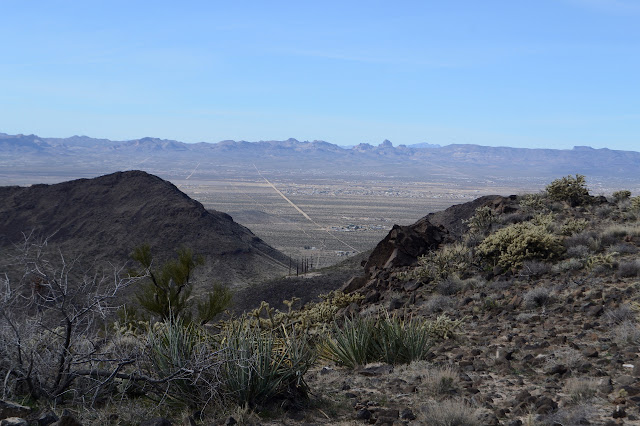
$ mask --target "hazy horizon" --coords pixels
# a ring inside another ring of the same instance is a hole
[[[531,3],[497,1],[479,2],[461,0],[454,2],[277,2],[155,2],[153,8],[131,2],[83,3],[64,1],[34,5],[17,1],[4,2],[0,36],[11,41],[0,48],[0,125],[6,133],[62,137],[80,133],[113,140],[130,140],[152,135],[187,142],[234,140],[324,140],[342,146],[391,140],[395,145],[423,143],[570,149],[573,145],[624,150],[637,149],[640,130],[640,85],[636,84],[640,69],[640,4],[627,0],[547,0]]]

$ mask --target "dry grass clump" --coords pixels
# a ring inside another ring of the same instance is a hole
[[[435,367],[428,369],[422,378],[422,383],[426,390],[430,395],[437,396],[447,395],[459,388],[460,382],[459,375],[453,366],[445,366],[443,367]]]
[[[440,401],[432,401],[423,406],[421,411],[422,423],[431,426],[480,426],[481,423],[477,415],[477,410],[471,407],[463,401],[451,399]]]
[[[589,401],[595,397],[598,389],[598,380],[591,378],[568,378],[564,386],[564,391],[568,394],[570,402],[575,405],[589,402]]]

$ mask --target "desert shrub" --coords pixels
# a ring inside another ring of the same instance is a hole
[[[528,260],[523,262],[522,267],[520,271],[520,275],[526,277],[539,277],[548,273],[551,272],[551,265],[545,262],[538,261],[534,260]]]
[[[498,216],[498,222],[503,225],[506,225],[528,221],[534,218],[535,216],[533,213],[517,211],[515,212],[509,213]]]
[[[640,276],[640,261],[636,259],[636,260],[622,262],[618,265],[617,276],[622,277],[635,277]]]
[[[525,307],[529,308],[533,308],[542,307],[550,303],[551,299],[551,289],[544,287],[535,287],[527,292],[523,295],[523,299]]]
[[[588,204],[591,199],[590,195],[586,186],[585,176],[577,174],[574,177],[570,175],[553,181],[546,187],[546,191],[550,200],[567,202],[572,206],[576,206]]]
[[[584,361],[584,355],[578,350],[574,349],[570,347],[559,347],[553,351],[550,357],[545,360],[545,364],[549,369],[556,365],[563,365],[569,369],[573,370],[579,367]]]
[[[605,317],[608,321],[610,325],[615,325],[620,324],[626,321],[637,321],[638,311],[630,305],[625,303],[621,305],[617,308],[605,311]]]
[[[585,267],[590,270],[596,272],[607,271],[612,269],[616,266],[616,262],[612,253],[607,254],[598,254],[592,255],[587,258],[585,263]]]
[[[476,410],[469,406],[465,402],[453,399],[447,399],[442,401],[433,401],[426,404],[422,410],[423,424],[434,426],[480,426],[481,424],[476,413]]]
[[[568,273],[573,271],[577,271],[583,269],[585,265],[581,259],[573,258],[563,260],[552,266],[552,271],[556,273]]]
[[[612,329],[613,339],[617,344],[621,346],[636,345],[640,344],[640,328],[636,319],[631,320],[627,320],[623,321],[618,325]]]
[[[469,219],[462,222],[468,226],[470,234],[471,233],[486,235],[490,231],[492,226],[496,223],[497,219],[496,215],[493,209],[487,206],[477,208],[474,215]]]
[[[567,249],[566,254],[568,258],[582,259],[587,258],[590,253],[589,247],[588,247],[584,245],[575,245],[577,246],[572,246],[568,248]]]
[[[432,251],[419,258],[418,265],[412,272],[412,277],[416,279],[429,280],[438,280],[447,278],[450,275],[464,273],[471,263],[471,251],[462,243],[457,243],[442,246],[437,250]]]
[[[589,221],[585,219],[571,219],[564,223],[561,228],[559,232],[563,235],[570,236],[581,232],[589,225]]]
[[[631,198],[631,207],[632,209],[637,211],[640,210],[640,196],[636,196],[636,197]]]
[[[600,248],[600,244],[595,242],[598,240],[598,234],[592,231],[585,231],[569,236],[564,240],[564,244],[566,248],[570,248],[576,246],[584,246],[589,247],[590,250],[595,251]]]
[[[353,303],[358,303],[365,297],[358,293],[345,293],[338,291],[334,291],[327,294],[319,295],[322,301],[315,303],[308,303],[298,310],[292,307],[299,300],[295,298],[282,302],[290,308],[285,312],[278,311],[267,303],[263,301],[259,307],[250,312],[243,314],[240,319],[249,322],[252,327],[264,330],[271,330],[278,332],[284,327],[294,327],[298,333],[317,334],[327,325],[333,323],[337,312]],[[233,321],[227,323],[223,323],[223,327],[229,326]]]
[[[532,221],[514,224],[501,229],[488,236],[478,247],[478,252],[488,261],[505,269],[519,268],[525,260],[536,260],[556,259],[565,251],[560,238],[550,233],[544,224],[537,224]]]
[[[635,254],[638,252],[638,248],[635,246],[631,244],[625,243],[618,243],[608,247],[607,252],[613,254],[615,253],[623,255],[626,254]]]
[[[545,194],[535,193],[537,194],[525,194],[519,197],[519,203],[521,207],[527,211],[536,212],[540,212],[547,208],[545,201]]]
[[[459,388],[460,382],[459,375],[453,366],[445,366],[443,367],[435,367],[428,369],[422,378],[422,383],[428,393],[434,396],[446,395],[454,391]]]
[[[631,191],[627,190],[620,190],[613,193],[613,198],[616,203],[629,199],[631,196]]]
[[[17,254],[6,249],[3,260],[14,266],[0,272],[0,394],[3,399],[21,395],[33,401],[42,400],[59,403],[77,398],[94,401],[107,393],[119,368],[113,364],[130,361],[104,352],[107,340],[99,334],[108,314],[115,311],[114,300],[121,290],[132,284],[137,280],[123,276],[122,270],[111,266],[103,268],[94,263],[84,264],[80,258],[70,259],[61,252],[49,246],[47,242],[34,241],[28,236],[21,247],[16,246]]]
[[[604,205],[600,205],[596,207],[594,212],[596,216],[603,219],[611,217],[612,218],[616,217],[611,215],[614,211],[614,209],[611,205],[605,204]]]
[[[262,406],[280,398],[299,401],[307,398],[309,389],[304,378],[305,374],[315,361],[315,353],[308,344],[307,339],[297,335],[294,329],[289,329],[281,335],[277,335],[271,331],[262,331],[253,327],[247,321],[236,321],[233,327],[226,328],[222,333],[222,344],[217,354],[221,361],[220,376],[222,380],[223,397],[241,406]]]
[[[438,281],[435,288],[438,293],[445,296],[448,296],[456,294],[463,290],[464,284],[462,280],[458,276],[452,275]]]
[[[556,425],[570,426],[589,425],[591,420],[597,417],[598,409],[595,405],[589,402],[585,402],[559,408],[557,411],[543,416],[538,417],[536,423],[524,423],[527,425],[534,426],[558,426]]]
[[[623,225],[616,224],[609,226],[600,232],[600,236],[606,245],[612,244],[619,241],[624,238],[628,238],[640,236],[640,226],[631,224]]]
[[[451,297],[446,296],[442,295],[435,295],[426,301],[424,308],[427,312],[431,313],[444,312],[450,309],[454,306],[454,302]]]

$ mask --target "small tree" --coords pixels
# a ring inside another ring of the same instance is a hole
[[[152,269],[153,259],[149,245],[145,244],[135,249],[131,256],[136,261],[144,268],[143,276],[147,277],[147,282],[143,283],[136,297],[138,304],[147,312],[163,321],[174,318],[180,318],[186,323],[192,322],[194,314],[196,314],[196,321],[202,325],[206,324],[230,305],[231,299],[231,291],[219,284],[215,284],[212,291],[202,301],[194,301],[191,297],[193,286],[191,282],[193,271],[196,267],[204,263],[204,258],[200,256],[194,256],[192,250],[185,248],[177,249],[177,259],[167,261],[157,270]]]
[[[591,199],[590,195],[586,186],[585,176],[576,173],[575,178],[570,175],[553,181],[546,187],[546,191],[550,199],[557,201],[561,201],[568,202],[572,207],[589,203]]]

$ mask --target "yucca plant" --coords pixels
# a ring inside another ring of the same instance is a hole
[[[381,361],[392,364],[401,364],[426,358],[431,346],[431,325],[429,321],[412,318],[404,320],[385,311],[380,318],[366,317],[347,318],[341,327],[335,323],[330,335],[324,343],[322,349],[324,357],[348,368],[364,365],[370,362]]]
[[[385,312],[384,316],[378,321],[377,332],[374,346],[376,352],[382,361],[392,364],[399,364],[410,363],[411,361],[424,359],[429,352],[431,345],[431,340],[427,321],[418,319],[414,317],[407,320],[400,319],[396,316],[392,316]]]
[[[155,324],[148,333],[148,354],[149,364],[148,368],[157,379],[158,387],[157,394],[173,402],[183,405],[192,405],[207,402],[219,387],[218,373],[219,363],[215,358],[215,354],[208,342],[208,336],[205,331],[192,323],[185,323],[181,318],[169,318],[167,321]]]
[[[278,398],[300,399],[308,396],[308,386],[304,379],[304,375],[315,361],[315,354],[310,348],[306,339],[296,335],[293,329],[289,330],[283,328],[281,332],[284,337],[280,337],[272,330],[264,331],[251,327],[248,321],[237,321],[223,331],[220,355],[222,362],[222,377],[226,397],[239,405],[258,406]]]
[[[356,317],[352,318],[346,318],[341,327],[334,323],[329,337],[323,343],[322,353],[324,357],[348,368],[352,369],[360,365],[364,365],[375,360],[374,350],[374,335],[376,332],[376,319],[369,317]]]

